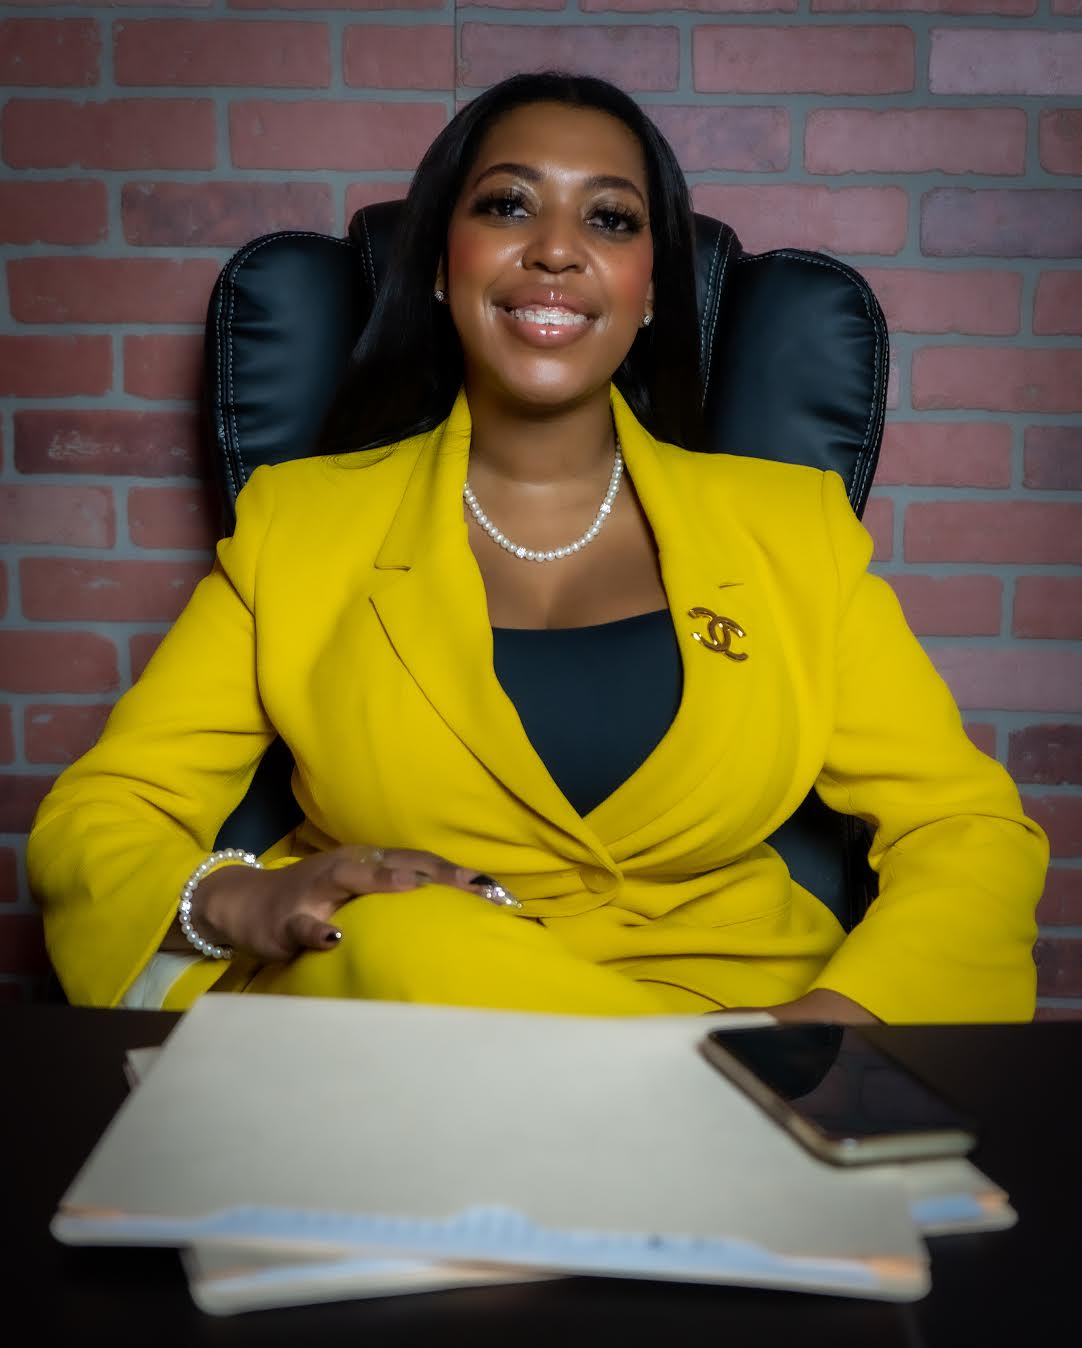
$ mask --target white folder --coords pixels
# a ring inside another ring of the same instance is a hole
[[[850,1172],[819,1163],[776,1127],[695,1050],[708,1024],[700,1017],[576,1017],[355,1001],[209,994],[181,1019],[138,1089],[126,1100],[62,1200],[51,1229],[67,1242],[234,1247],[337,1253],[336,1257],[499,1266],[510,1274],[574,1272],[749,1284],[902,1299],[921,1296],[928,1288],[927,1256],[898,1166]]]

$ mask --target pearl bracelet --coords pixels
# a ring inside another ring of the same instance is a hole
[[[226,848],[212,853],[204,859],[191,875],[182,889],[178,909],[179,925],[188,942],[203,955],[216,960],[232,960],[234,952],[231,947],[214,945],[198,934],[191,922],[192,899],[199,882],[211,871],[225,862],[238,862],[256,869],[262,869],[262,865],[252,853],[234,848]]]

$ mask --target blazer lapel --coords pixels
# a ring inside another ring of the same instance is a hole
[[[496,677],[493,665],[493,642],[483,582],[468,542],[461,494],[468,468],[471,425],[465,395],[460,394],[447,421],[426,437],[397,512],[375,561],[380,577],[372,588],[371,602],[396,653],[444,722],[506,789],[580,842],[583,856],[593,858],[605,849],[560,791],[528,740],[516,711]]]
[[[615,388],[612,407],[628,471],[656,539],[662,576],[683,663],[683,693],[674,724],[641,767],[589,815],[589,821],[609,845],[659,821],[669,807],[678,808],[692,790],[728,756],[733,738],[746,726],[750,701],[769,642],[760,620],[761,598],[751,570],[740,524],[696,479],[701,456],[658,442],[643,429]],[[717,615],[713,627],[707,614]]]

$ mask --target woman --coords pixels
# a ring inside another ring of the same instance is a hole
[[[590,1013],[645,1013],[769,1006],[780,1019],[886,1020],[1027,1019],[1034,1006],[1033,919],[1047,848],[1003,770],[968,743],[953,701],[906,627],[889,588],[865,572],[871,548],[835,474],[690,452],[698,430],[690,219],[685,186],[671,151],[630,99],[598,80],[524,75],[481,95],[435,141],[413,182],[395,260],[326,433],[328,455],[259,470],[239,497],[236,533],[94,748],[60,778],[37,818],[28,854],[54,963],[73,1001],[186,1006],[205,989],[325,994]],[[764,841],[815,785],[828,804],[871,821],[881,897],[849,936]],[[276,732],[293,751],[303,824],[261,860],[207,853]]]

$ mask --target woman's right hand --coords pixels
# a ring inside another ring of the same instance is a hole
[[[285,961],[305,950],[331,950],[342,936],[332,920],[340,906],[368,893],[406,892],[436,882],[476,895],[479,901],[503,902],[492,896],[493,881],[435,855],[420,850],[343,847],[314,855],[284,867],[264,870],[231,863],[211,872],[196,887],[192,902],[191,924],[203,939],[267,961]],[[190,949],[185,941],[178,946],[170,939],[168,948]]]

